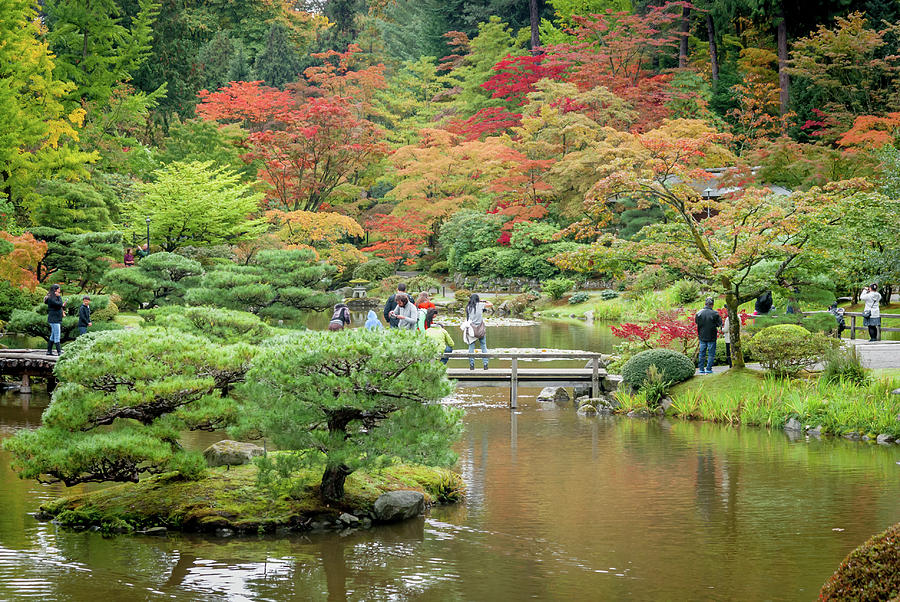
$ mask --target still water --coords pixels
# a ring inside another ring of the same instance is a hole
[[[469,488],[465,504],[432,509],[425,518],[347,535],[230,538],[173,535],[163,538],[127,536],[106,539],[95,533],[63,531],[28,516],[41,502],[61,494],[65,488],[19,480],[8,468],[9,456],[0,452],[0,600],[28,599],[85,601],[160,600],[571,600],[637,599],[642,600],[811,600],[842,558],[857,544],[900,519],[900,446],[884,447],[844,441],[791,440],[783,433],[677,421],[578,417],[571,407],[545,406],[534,401],[535,391],[524,390],[517,413],[506,410],[506,390],[462,390],[450,402],[466,408],[466,431],[458,446],[460,470]],[[492,346],[553,347],[606,351],[603,328],[559,323],[488,331]],[[29,400],[13,395],[0,396],[0,437],[38,425],[47,397],[36,392]],[[200,449],[216,436],[191,434],[185,444]]]

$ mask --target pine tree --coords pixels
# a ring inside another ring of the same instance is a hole
[[[254,72],[256,79],[262,80],[268,85],[281,88],[286,84],[298,80],[301,68],[296,50],[288,39],[286,29],[281,25],[275,22],[270,29],[265,49],[258,55],[254,64]]]

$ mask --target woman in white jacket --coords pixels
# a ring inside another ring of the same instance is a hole
[[[863,314],[863,325],[868,328],[870,338],[868,342],[877,342],[881,324],[880,311],[880,302],[882,297],[878,290],[877,284],[873,283],[869,287],[865,287],[860,295],[860,299],[865,303]]]

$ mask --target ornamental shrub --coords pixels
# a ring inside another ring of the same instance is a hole
[[[620,292],[610,289],[605,289],[600,292],[601,299],[605,300],[609,300],[613,299],[618,298]]]
[[[449,264],[445,261],[439,261],[432,264],[429,269],[429,272],[433,274],[445,274],[449,273]]]
[[[28,309],[33,305],[31,294],[27,291],[19,288],[4,280],[0,280],[0,320],[7,321],[10,319],[13,310],[24,310]]]
[[[673,285],[673,293],[678,303],[685,304],[691,303],[696,300],[702,292],[700,284],[691,280],[680,280]]]
[[[792,324],[781,324],[764,328],[751,339],[747,346],[750,351],[763,367],[777,374],[785,376],[795,375],[802,369],[822,361],[826,353],[838,345],[838,341],[818,333],[812,333],[801,326]]]
[[[353,271],[353,278],[358,279],[367,280],[371,282],[379,281],[394,274],[394,267],[387,261],[380,258],[376,258],[360,265]]]
[[[849,554],[825,584],[819,594],[819,600],[856,600],[863,601],[896,600],[900,592],[900,524],[896,524],[880,534],[874,536]]]
[[[660,378],[672,384],[682,382],[693,376],[695,369],[693,361],[682,353],[667,349],[652,349],[637,353],[626,362],[622,369],[623,382],[627,384],[635,390],[641,389],[647,378],[647,373],[650,366],[655,366],[659,372]]]
[[[829,350],[825,356],[825,366],[821,378],[825,383],[848,382],[860,386],[865,385],[869,379],[869,371],[863,366],[855,345],[846,349],[838,348]]]
[[[542,286],[542,292],[548,295],[552,299],[557,300],[562,298],[564,294],[572,289],[575,283],[572,280],[564,278],[555,278],[544,282]]]
[[[585,291],[578,291],[571,295],[568,301],[571,305],[582,303],[587,301],[590,297],[589,293]]]
[[[427,292],[433,289],[440,291],[440,283],[435,279],[426,275],[419,275],[409,279],[407,282],[407,290],[412,294],[417,295],[422,292]]]

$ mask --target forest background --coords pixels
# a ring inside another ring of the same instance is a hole
[[[733,308],[767,288],[853,294],[864,281],[900,282],[900,81],[900,2],[888,0],[805,2],[742,0],[651,3],[622,0],[382,0],[372,1],[206,0],[9,0],[0,7],[0,233],[6,242],[0,250],[0,320],[31,306],[51,282],[66,282],[81,291],[116,293],[143,305],[171,295],[159,282],[200,274],[160,259],[140,277],[120,275],[123,249],[143,245],[201,263],[251,264],[262,249],[305,249],[331,265],[328,284],[385,278],[402,265],[442,274],[640,281],[652,287],[688,277],[728,297]]]

